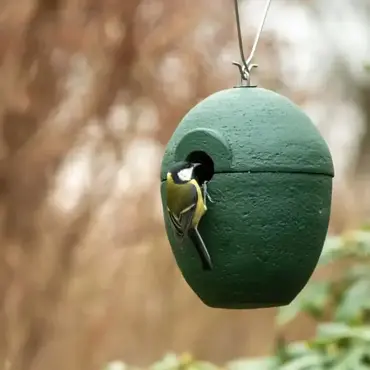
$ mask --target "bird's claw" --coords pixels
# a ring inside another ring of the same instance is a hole
[[[212,203],[216,203],[215,202],[207,192],[206,196],[208,200]]]
[[[214,203],[213,199],[210,196],[207,190],[207,185],[208,181],[205,181],[202,186],[203,188],[203,197],[205,202],[207,198],[211,203]]]

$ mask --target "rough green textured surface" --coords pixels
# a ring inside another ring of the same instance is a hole
[[[326,143],[307,115],[297,106],[288,99],[272,91],[260,88],[234,88],[215,93],[191,109],[181,122],[168,143],[162,164],[161,173],[161,180],[165,179],[169,164],[177,160],[183,160],[192,150],[197,150],[201,147],[207,148],[215,163],[215,172],[277,171],[282,172],[306,172],[334,174],[332,160]],[[223,156],[227,153],[227,161]],[[221,137],[219,141],[214,139]]]
[[[210,205],[207,215],[201,222],[199,228],[214,263],[214,270],[210,272],[203,271],[195,248],[189,242],[180,247],[173,242],[172,232],[166,216],[166,229],[170,239],[173,253],[185,279],[206,305],[215,307],[234,308],[246,308],[275,306],[288,304],[305,285],[312,273],[318,261],[326,234],[330,210],[331,188],[331,178],[327,176],[300,174],[274,173],[241,173],[215,174],[209,185],[209,192],[215,203]],[[162,182],[162,195],[165,201],[165,183]]]
[[[214,94],[193,108],[184,118],[168,144],[162,164],[161,176],[163,180],[170,164],[178,160],[184,160],[192,151],[205,151],[214,161],[215,173],[208,188],[214,203],[208,203],[208,211],[200,224],[199,229],[208,248],[214,264],[213,271],[203,271],[195,249],[189,241],[181,245],[176,244],[166,214],[165,182],[162,181],[161,189],[167,234],[177,263],[185,279],[194,291],[207,306],[222,308],[258,308],[285,305],[292,301],[308,281],[318,261],[327,231],[331,204],[333,165],[327,145],[308,117],[296,106],[286,98],[267,90],[255,88],[235,88]]]

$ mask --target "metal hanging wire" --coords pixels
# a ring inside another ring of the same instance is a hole
[[[267,0],[264,11],[263,17],[261,22],[253,44],[251,52],[248,58],[249,59],[245,59],[241,31],[240,18],[239,11],[238,0],[234,0],[236,21],[239,47],[241,59],[241,63],[234,61],[232,64],[237,66],[239,69],[241,80],[241,85],[249,87],[250,83],[251,72],[253,68],[257,68],[259,66],[256,64],[252,64],[253,57],[257,47],[258,42],[262,32],[263,28],[268,12],[272,0]]]

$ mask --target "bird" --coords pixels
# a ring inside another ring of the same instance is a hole
[[[207,210],[206,201],[208,199],[213,202],[207,191],[207,180],[201,185],[196,177],[195,170],[202,163],[182,162],[178,162],[171,166],[167,174],[166,182],[167,202],[167,210],[171,226],[177,239],[182,242],[188,236],[195,246],[202,262],[203,270],[211,270],[213,266],[211,258],[207,248],[198,230],[198,225]]]

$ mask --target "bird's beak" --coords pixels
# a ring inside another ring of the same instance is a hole
[[[194,163],[193,166],[195,168],[201,165],[201,163]]]

